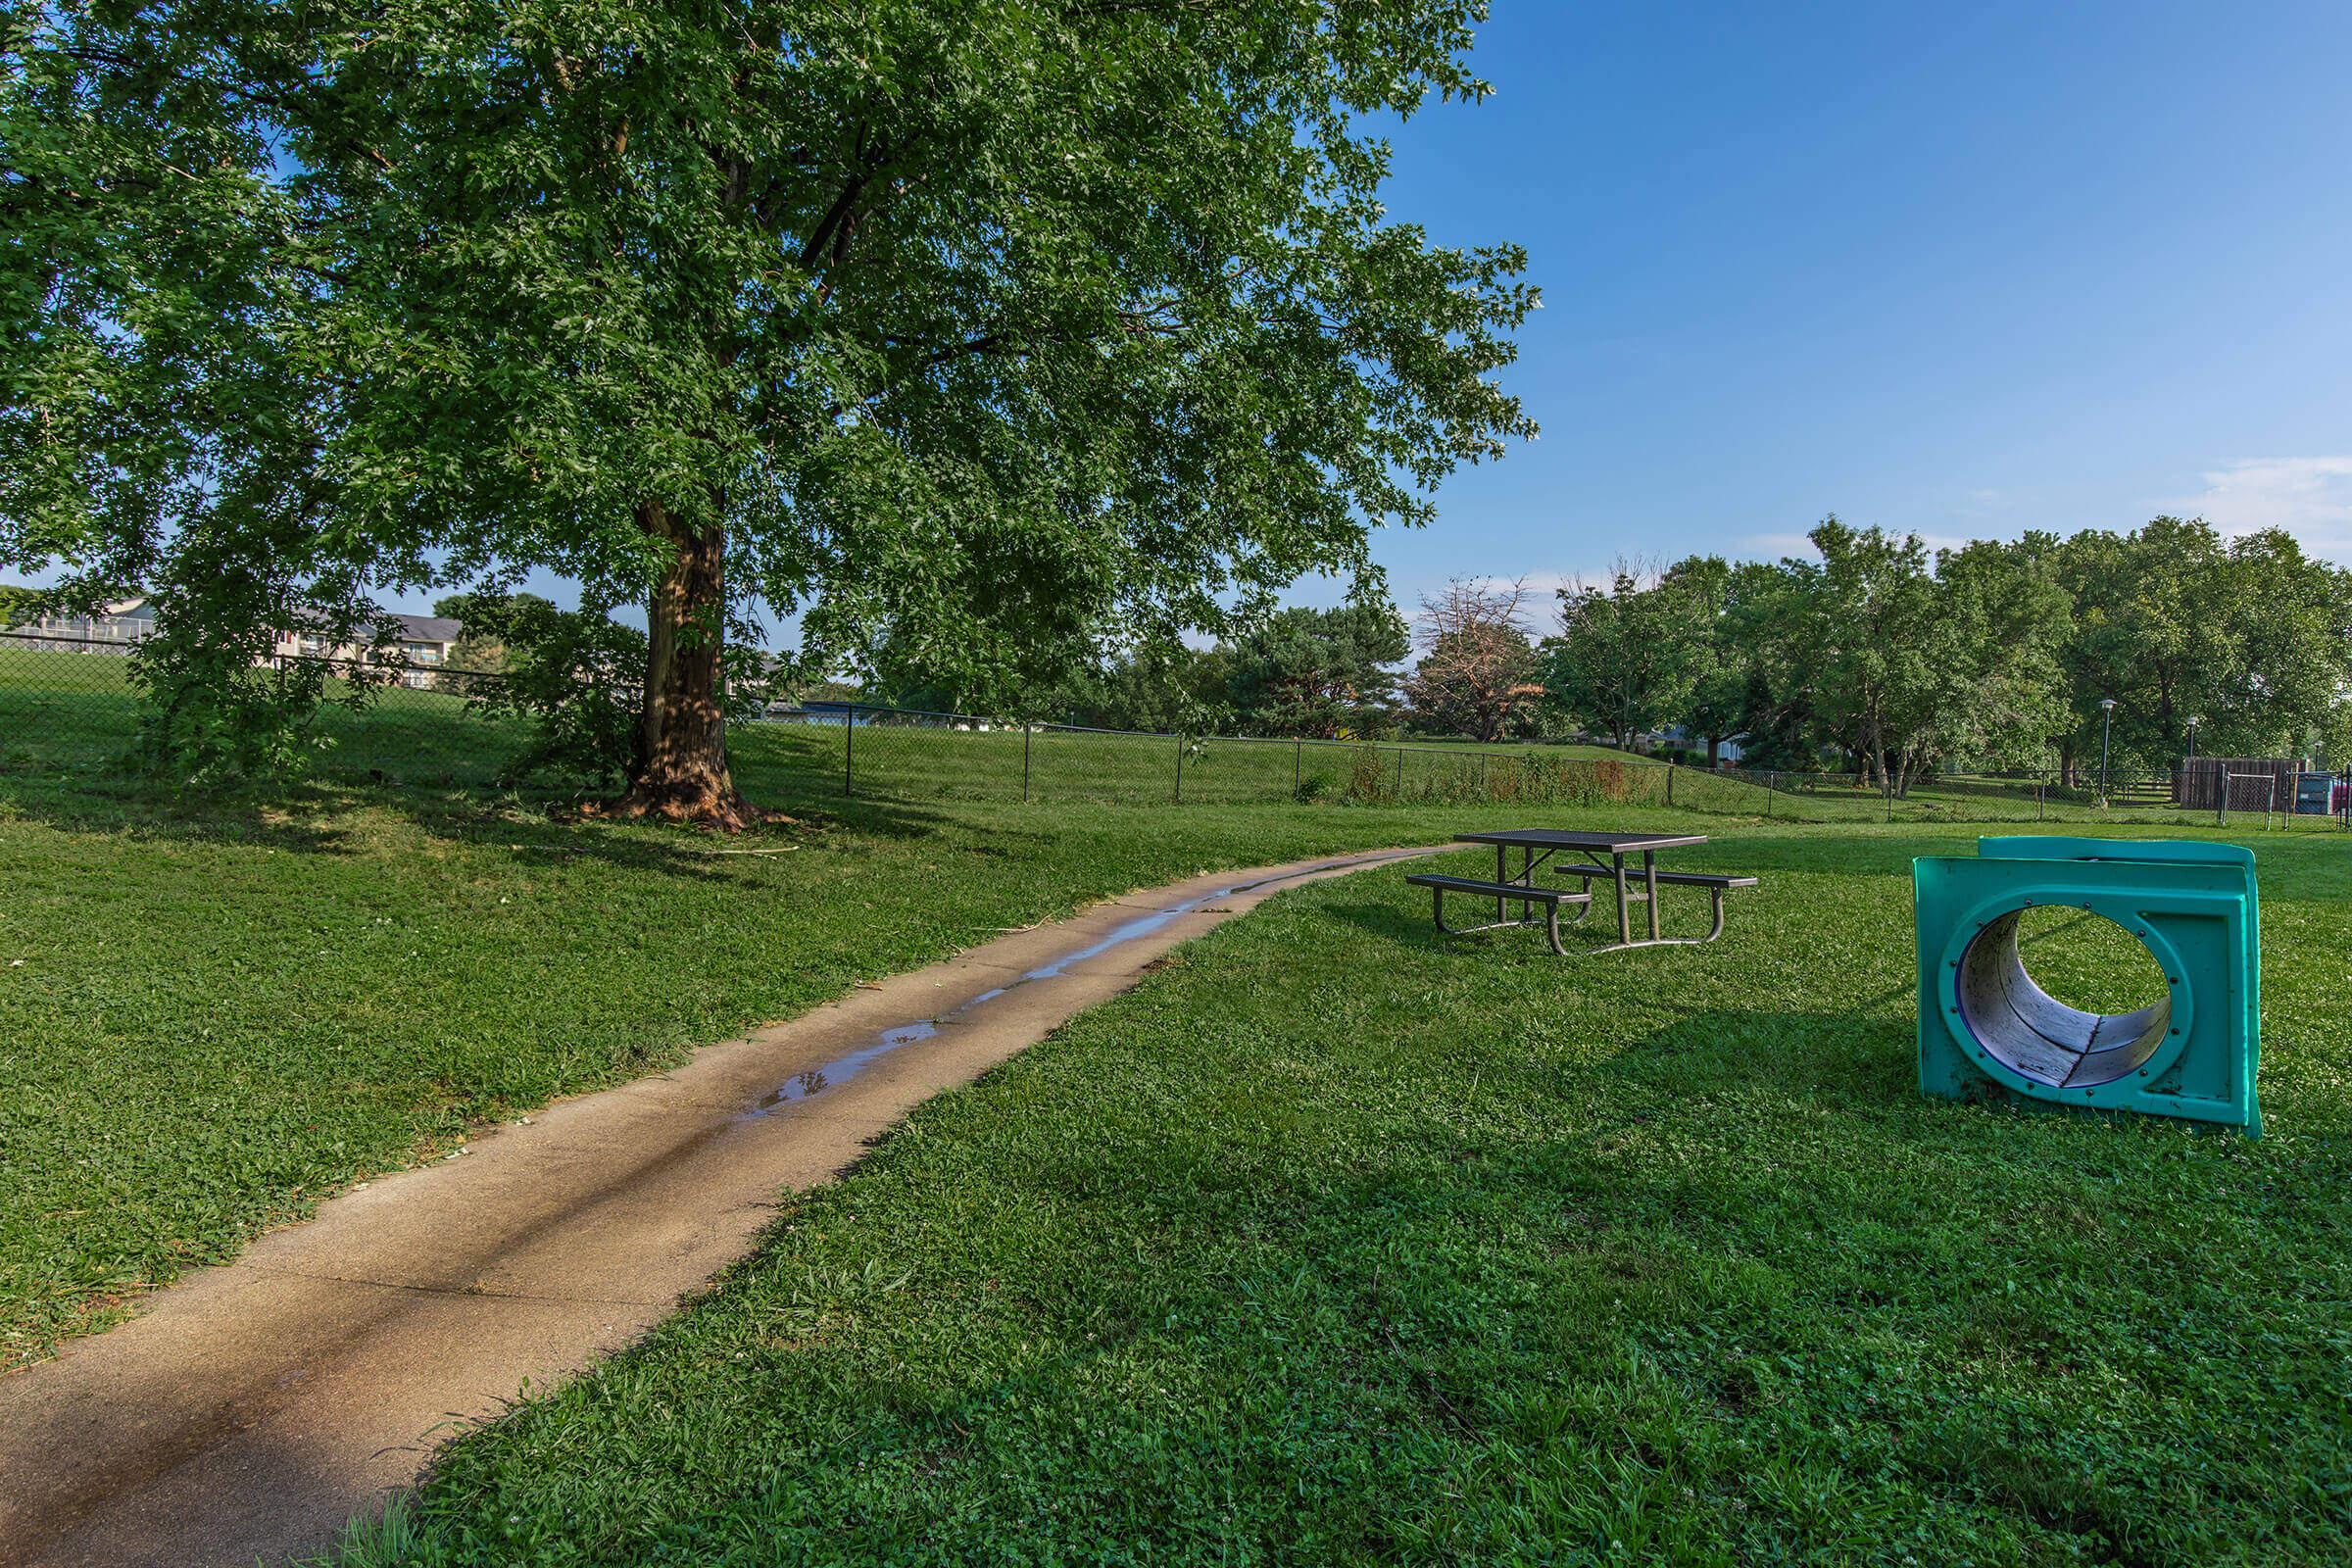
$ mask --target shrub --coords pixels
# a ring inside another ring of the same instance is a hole
[[[395,666],[278,655],[279,638],[294,627],[325,646],[374,646],[385,634],[376,612],[345,593],[272,579],[234,564],[217,563],[219,570],[191,572],[156,594],[157,632],[134,650],[128,676],[146,702],[131,759],[140,771],[200,789],[300,777],[332,743],[317,726],[321,710],[330,704],[359,710],[399,673]]]
[[[501,781],[512,784],[535,778],[566,779],[596,786],[624,779],[635,758],[647,634],[612,619],[606,606],[592,604],[567,612],[535,595],[469,595],[466,635],[503,648],[506,669],[500,679],[479,681],[467,700],[488,713],[520,716],[531,725],[531,744],[502,766]]]

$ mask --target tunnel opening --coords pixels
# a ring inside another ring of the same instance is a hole
[[[2052,1088],[2086,1089],[2117,1081],[2143,1067],[2166,1038],[2172,1024],[2172,1004],[2162,967],[2141,941],[2098,915],[2072,909],[2013,910],[1980,929],[1959,961],[1958,1000],[1963,1026],[1984,1053],[2020,1076]],[[2053,972],[2052,984],[2071,1000],[2061,1002],[2028,969],[2027,949],[2069,940],[2058,951],[2037,952],[2034,960]],[[2128,999],[2157,992],[2157,1000],[2130,1010],[2106,1010],[2119,991]]]

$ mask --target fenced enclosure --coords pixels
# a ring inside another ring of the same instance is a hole
[[[1930,774],[1896,794],[1848,773],[1698,768],[1593,748],[1152,734],[842,703],[774,710],[730,724],[730,759],[739,787],[762,804],[845,799],[1148,805],[1527,803],[1531,805],[1669,808],[1788,822],[2140,823],[2352,831],[2352,774],[2268,765],[2260,772],[2216,768],[2110,778],[2107,789],[2034,773]],[[531,739],[527,723],[480,703],[504,677],[494,672],[431,666],[368,687],[361,704],[328,703],[315,720],[321,776],[363,784],[491,790]],[[0,632],[0,774],[71,784],[120,771],[136,736],[141,709],[123,645]],[[353,696],[350,685],[330,679],[329,695]]]

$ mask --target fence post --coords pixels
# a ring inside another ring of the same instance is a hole
[[[1294,780],[1294,797],[1297,797],[1302,787],[1302,738],[1295,738]]]
[[[2047,780],[2042,778],[2036,778],[2036,819],[2037,825],[2046,818],[2046,796]]]
[[[1777,791],[1777,771],[1768,771],[1766,784],[1767,792],[1767,820],[1773,819],[1776,811],[1775,796]]]
[[[1676,765],[1670,761],[1666,765],[1666,804],[1670,808],[1674,804],[1674,785]]]
[[[1185,747],[1184,737],[1180,734],[1175,737],[1176,742],[1174,802],[1180,805]]]
[[[1397,801],[1401,802],[1404,749],[1400,746],[1396,751],[1396,761],[1395,797]]]
[[[857,707],[852,703],[847,711],[845,725],[845,751],[844,781],[845,797],[854,797],[854,741],[856,729]]]
[[[1024,738],[1023,759],[1023,801],[1026,805],[1031,800],[1031,739],[1034,727],[1030,721],[1024,718],[1023,727]]]

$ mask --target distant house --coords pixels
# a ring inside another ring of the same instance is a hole
[[[157,620],[153,605],[143,598],[129,598],[108,605],[93,613],[49,612],[9,630],[9,646],[80,653],[127,654],[132,646],[154,635]]]
[[[387,617],[397,625],[396,639],[382,646],[363,645],[315,631],[281,632],[273,650],[273,658],[322,659],[348,662],[397,662],[407,665],[399,676],[403,684],[416,689],[437,685],[436,670],[447,665],[463,629],[461,621],[446,617],[394,613]]]
[[[1691,730],[1688,726],[1676,724],[1643,736],[1644,741],[1685,750],[1693,750],[1703,754],[1707,747],[1706,737]],[[1718,766],[1737,767],[1741,758],[1744,734],[1723,738],[1719,743],[1716,760]]]
[[[277,634],[264,663],[296,658],[322,659],[344,662],[402,663],[401,682],[419,689],[438,684],[436,672],[449,665],[463,627],[455,618],[393,612],[387,618],[396,625],[396,637],[379,647],[339,639],[319,631],[285,631]],[[120,600],[90,613],[52,611],[6,629],[6,647],[51,651],[125,655],[157,632],[157,614],[151,600],[142,597]]]

